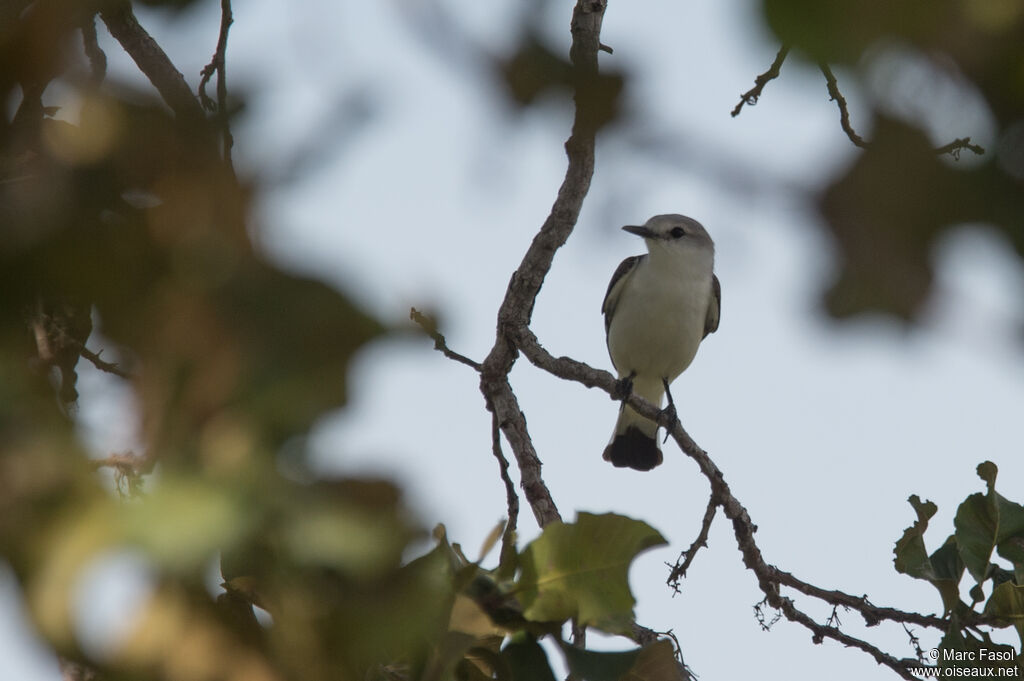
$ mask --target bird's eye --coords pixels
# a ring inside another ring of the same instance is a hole
[[[679,227],[676,227],[671,230],[670,234],[674,239],[678,239],[684,236],[685,232],[683,228]]]

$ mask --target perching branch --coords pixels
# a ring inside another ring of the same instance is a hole
[[[783,45],[778,52],[773,62],[768,70],[756,77],[754,87],[741,95],[741,99],[730,113],[732,117],[737,117],[743,106],[748,105],[752,106],[756,104],[766,84],[779,76],[781,67],[789,52],[789,46]]]
[[[831,638],[865,651],[881,664],[888,666],[905,678],[912,678],[902,662],[866,642],[815,622],[795,606],[792,600],[780,595],[780,587],[788,586],[808,596],[858,611],[870,626],[884,620],[930,627],[945,630],[949,623],[939,617],[874,606],[865,598],[815,587],[767,563],[754,539],[756,526],[739,500],[734,497],[721,471],[704,450],[693,441],[677,420],[671,421],[661,409],[633,394],[627,401],[637,412],[666,428],[683,451],[696,462],[711,485],[712,497],[732,522],[737,543],[745,564],[755,575],[769,605],[778,610],[788,619],[801,624],[811,630],[817,640]],[[524,329],[518,339],[524,355],[535,365],[561,378],[604,390],[614,400],[618,383],[611,374],[567,357],[555,358],[542,347],[529,329]],[[976,623],[984,623],[979,617]]]

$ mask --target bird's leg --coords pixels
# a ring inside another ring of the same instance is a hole
[[[613,399],[617,399],[625,403],[625,402],[633,392],[633,379],[636,375],[636,371],[631,371],[629,375],[621,379],[616,382],[615,394],[613,395]]]
[[[663,377],[663,384],[667,398],[668,406],[663,409],[661,413],[667,416],[671,422],[675,422],[677,419],[677,412],[671,392],[669,387],[669,383],[667,379]],[[669,428],[666,428],[665,438],[664,442],[667,442],[669,435]]]

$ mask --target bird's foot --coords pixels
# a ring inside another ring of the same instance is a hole
[[[633,379],[637,373],[632,372],[627,376],[618,380],[616,383],[615,394],[613,395],[613,399],[624,402],[629,398],[633,391]]]
[[[663,383],[667,397],[668,405],[659,413],[659,422],[663,416],[671,424],[677,422],[678,416],[677,412],[667,379],[663,378]],[[666,428],[664,443],[668,441],[669,435],[669,428]]]

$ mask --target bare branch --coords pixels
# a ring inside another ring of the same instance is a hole
[[[862,640],[844,633],[837,628],[820,624],[795,607],[791,599],[767,595],[769,604],[780,609],[788,620],[801,624],[812,632],[812,641],[817,644],[822,643],[825,638],[830,638],[839,642],[846,646],[859,649],[870,655],[877,663],[888,667],[902,677],[911,681],[917,681],[917,677],[912,675],[904,662],[884,652],[875,646]]]
[[[101,11],[100,15],[112,36],[116,39],[158,91],[166,104],[183,120],[195,122],[206,120],[202,108],[189,87],[184,77],[173,64],[165,52],[139,23],[132,11],[130,3],[122,2]]]
[[[435,349],[440,351],[445,357],[469,366],[479,372],[481,369],[481,364],[460,354],[449,349],[444,336],[438,332],[436,320],[429,316],[422,313],[415,308],[410,308],[410,318],[422,328],[424,332],[434,340],[434,344]]]
[[[787,56],[790,50],[789,46],[783,45],[778,52],[773,62],[768,70],[756,77],[754,87],[741,95],[741,99],[730,113],[732,117],[738,116],[743,106],[748,105],[752,106],[756,104],[766,84],[779,76],[781,67]]]
[[[563,520],[541,474],[541,463],[528,432],[525,415],[520,409],[518,401],[506,377],[496,380],[482,373],[481,386],[488,384],[488,409],[495,414],[500,428],[515,455],[521,476],[520,485],[539,525],[543,528],[552,522]]]
[[[948,625],[947,621],[937,616],[902,611],[887,607],[878,607],[872,604],[866,596],[855,596],[835,590],[826,590],[807,583],[786,572],[769,565],[770,570],[768,575],[770,580],[778,584],[790,587],[806,595],[816,598],[832,605],[850,608],[859,612],[863,617],[867,626],[874,626],[885,620],[917,625],[945,630]]]
[[[501,563],[505,565],[506,559],[515,553],[515,540],[517,528],[519,509],[519,499],[512,481],[508,473],[510,465],[502,450],[500,440],[501,434],[496,414],[492,413],[492,452],[499,464],[500,476],[505,488],[508,519],[502,535]]]
[[[702,522],[701,529],[697,537],[687,550],[680,555],[682,562],[678,560],[671,568],[670,574],[666,582],[678,594],[680,590],[680,582],[695,558],[700,548],[707,547],[708,534],[718,506],[718,501],[712,493],[709,497],[708,504]]]
[[[830,98],[836,102],[840,112],[840,119],[841,127],[853,144],[861,148],[867,148],[869,144],[853,130],[850,120],[847,102],[838,87],[837,81],[830,67],[824,63],[819,63],[819,68],[825,77]]]
[[[508,381],[508,375],[517,357],[516,338],[529,325],[535,301],[558,248],[564,244],[575,225],[593,174],[597,120],[586,110],[584,93],[576,89],[573,130],[565,146],[568,157],[568,165],[565,176],[549,215],[524,256],[509,285],[498,313],[496,341],[481,368],[481,388],[488,408],[494,412],[519,465],[523,489],[541,527],[561,517],[540,474],[541,464],[529,436],[524,416]],[[600,31],[606,6],[605,0],[578,0],[574,8],[571,25],[572,39],[570,59],[578,74],[577,83],[594,83],[598,74],[598,53],[600,49]]]
[[[841,127],[853,144],[861,148],[867,148],[871,145],[858,135],[853,129],[850,119],[847,102],[838,87],[837,81],[829,66],[824,63],[819,63],[819,67],[826,79],[830,99],[836,101],[840,112],[840,119]],[[935,149],[936,154],[949,154],[958,160],[963,149],[967,149],[977,155],[985,154],[985,149],[979,145],[972,143],[970,137],[956,139],[949,143]]]

